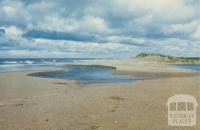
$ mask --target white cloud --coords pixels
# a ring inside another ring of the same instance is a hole
[[[99,17],[91,16],[87,15],[89,16],[83,16],[85,17],[81,18],[78,20],[70,18],[65,18],[57,16],[45,16],[43,21],[38,22],[38,23],[36,26],[36,27],[31,26],[31,30],[33,28],[44,30],[54,31],[67,32],[77,32],[86,33],[90,34],[90,33],[94,34],[103,33],[107,33],[109,32],[109,28],[108,28],[106,23],[105,20]]]
[[[32,27],[28,29],[30,29],[34,28],[44,30],[52,31],[56,31],[65,32],[65,31],[69,32],[73,31],[77,28],[78,28],[77,22],[74,20],[70,19],[66,19],[62,17],[56,16],[45,16],[43,21],[39,21],[36,26],[37,27]]]
[[[196,27],[196,23],[194,22],[190,23],[182,24],[173,24],[166,26],[162,28],[163,32],[168,35],[170,34],[177,33],[177,32],[180,33],[189,33],[189,34],[193,32],[194,32],[194,31]]]
[[[6,16],[11,17],[15,16],[16,14],[16,9],[14,7],[10,6],[5,6],[3,7],[2,8],[3,13],[4,12]]]
[[[31,16],[26,8],[23,3],[24,2],[18,1],[13,1],[7,0],[3,0],[2,2],[1,0],[0,7],[0,25],[2,24],[4,25],[10,26],[12,25],[17,26],[21,25],[19,26],[26,26],[27,23],[31,21]]]
[[[151,13],[151,14],[155,15],[160,19],[167,20],[165,21],[174,20],[184,20],[193,17],[196,12],[195,13],[195,8],[186,2],[186,0],[147,0],[149,1],[143,0],[116,0],[118,1],[113,0],[113,6],[116,6],[117,9],[116,10],[122,11],[125,16],[128,12],[128,14],[132,13],[133,15],[136,14],[140,13],[139,15],[142,13],[147,14]]]
[[[15,47],[18,52],[19,56],[26,55],[31,55],[36,56],[37,53],[48,57],[48,50],[55,52],[51,54],[58,56],[66,55],[67,51],[69,56],[73,55],[98,56],[112,55],[118,52],[118,55],[122,55],[126,54],[132,56],[136,52],[152,50],[153,47],[158,49],[153,51],[164,52],[177,55],[199,55],[200,48],[198,47],[200,38],[200,12],[199,14],[200,2],[193,0],[114,0],[95,0],[97,1],[89,0],[78,0],[75,2],[72,0],[63,1],[65,0],[34,1],[24,2],[25,1],[2,0],[0,3],[0,28],[4,28],[6,33],[4,37],[2,34],[0,41],[0,49],[3,48],[8,51],[14,50]],[[91,40],[86,40],[82,42],[64,40],[36,39],[31,40],[23,36],[24,33],[32,30],[42,30],[46,32],[53,32],[55,31],[72,34],[87,34],[87,36],[97,37],[97,41]],[[13,51],[10,55],[14,55]]]
[[[200,20],[196,26],[195,25],[196,31],[195,32],[191,34],[191,37],[195,39],[196,40],[200,40]]]
[[[100,33],[104,32],[104,33],[108,32],[108,28],[106,24],[105,20],[99,17],[91,16],[85,16],[81,22],[79,24],[79,28],[83,29],[84,30],[89,31],[91,33],[96,33],[100,32]]]
[[[11,27],[5,28],[6,35],[11,36],[21,36],[23,33],[23,31],[18,28],[14,26],[9,26]]]

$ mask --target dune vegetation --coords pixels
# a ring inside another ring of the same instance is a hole
[[[149,59],[154,58],[155,60],[155,57],[158,61],[163,62],[175,64],[200,64],[200,57],[178,57],[167,55],[155,53],[141,53],[137,55],[136,54],[136,58],[144,58]]]

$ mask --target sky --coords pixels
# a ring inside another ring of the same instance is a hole
[[[64,57],[68,58],[77,57],[96,57],[115,58],[132,57],[142,52],[150,52],[166,54],[176,56],[200,57],[200,0],[0,0],[0,58],[46,57]]]

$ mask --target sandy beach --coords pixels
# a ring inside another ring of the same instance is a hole
[[[142,64],[138,64],[130,60],[123,61],[104,62],[105,65],[110,65],[118,68],[113,73],[129,75],[143,76],[166,77],[150,80],[140,81],[129,83],[87,84],[80,84],[74,81],[58,79],[53,79],[32,77],[27,75],[34,72],[18,72],[0,73],[0,130],[96,130],[175,130],[200,130],[200,112],[197,108],[197,125],[193,127],[176,127],[168,126],[167,121],[167,110],[166,103],[168,98],[176,94],[188,94],[194,96],[199,104],[200,100],[200,79],[192,76],[199,75],[199,72],[195,72],[188,70],[180,69],[162,64]],[[97,62],[94,64],[103,64],[103,63]]]
[[[200,12],[200,0],[0,0],[0,130],[200,130]]]

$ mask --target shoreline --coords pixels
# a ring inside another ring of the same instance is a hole
[[[109,68],[113,69],[112,73],[113,75],[132,76],[137,77],[150,78],[149,80],[157,78],[157,79],[162,78],[169,78],[187,77],[200,76],[200,72],[188,69],[185,69],[179,68],[175,66],[165,65],[165,68],[171,68],[179,70],[177,71],[165,71],[165,70],[160,72],[159,70],[158,72],[152,71],[144,71],[146,70],[140,71],[136,70],[137,68],[133,70],[128,69],[119,69],[120,66],[108,64],[103,64],[86,63],[82,64],[68,64],[63,66],[82,66],[102,67]],[[0,74],[13,73],[26,73],[26,76],[39,78],[43,78],[45,77],[32,76],[35,74],[41,74],[52,73],[50,74],[58,73],[62,73],[65,71],[62,69],[50,69],[48,70],[35,70],[23,71],[5,72],[0,72]],[[96,84],[94,83],[81,83],[77,80],[57,78],[44,78],[47,79],[57,79],[64,80],[73,81],[80,84]],[[105,83],[95,83],[98,84],[107,84]],[[108,84],[117,84],[113,82],[111,83]],[[142,67],[146,68],[143,66],[142,66]],[[129,83],[128,81],[127,83]]]
[[[115,70],[118,68],[114,66],[103,65],[93,64],[87,64],[89,65],[85,64],[67,64],[63,66],[69,67],[67,66],[73,66],[71,67],[76,66],[81,66],[85,67],[83,66],[88,67],[97,67],[106,68],[110,68]]]
[[[131,76],[142,77],[150,77],[163,78],[178,77],[176,78],[181,77],[189,77],[196,76],[200,76],[200,72],[196,71],[197,72],[150,72],[134,71],[129,71],[121,70],[123,71],[117,70],[116,70],[112,72],[114,73],[112,74],[125,75]]]
[[[185,77],[200,76],[200,72],[199,71],[195,71],[190,69],[185,69],[174,66],[172,66],[168,65],[168,64],[161,68],[162,69],[164,70],[160,71],[148,71],[153,69],[145,66],[137,67],[139,66],[132,66],[137,68],[132,69],[126,69],[126,65],[124,70],[123,65],[121,68],[121,65],[114,65],[114,63],[83,63],[81,64],[68,64],[63,66],[86,66],[91,67],[89,66],[96,67],[102,67],[109,68],[113,69],[113,70],[112,74],[117,75],[131,76],[142,77],[164,78],[177,77]],[[63,70],[49,70],[45,71],[45,70],[43,71],[39,71],[32,73],[28,74],[28,76],[30,76],[34,74],[47,73],[61,73],[65,71]],[[156,67],[160,67],[159,65],[153,68],[154,70],[159,69]],[[143,67],[143,70],[136,70],[139,68]],[[144,69],[147,68],[147,70]],[[167,70],[168,69],[170,70]]]

